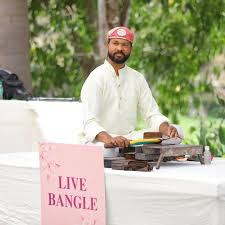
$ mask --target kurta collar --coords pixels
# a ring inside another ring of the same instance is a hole
[[[111,73],[112,71],[114,75],[117,76],[113,67],[106,59],[104,62],[104,64],[109,70],[110,68]],[[119,69],[119,73],[123,72],[122,73],[124,72],[122,71],[126,71],[127,67],[126,63],[125,66],[123,68]]]

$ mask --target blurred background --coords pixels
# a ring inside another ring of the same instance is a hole
[[[25,57],[24,65],[28,65],[25,69],[17,70],[28,89],[33,91],[33,96],[58,97],[73,97],[79,101],[81,87],[90,72],[104,61],[106,54],[106,32],[114,26],[123,25],[130,27],[135,33],[135,40],[131,57],[128,61],[128,65],[144,74],[160,107],[162,113],[169,117],[172,123],[180,123],[185,133],[184,143],[209,145],[214,155],[225,157],[225,0],[143,0],[36,0],[8,0],[7,3],[0,0],[0,5],[5,6],[4,13],[11,7],[15,7],[15,12],[11,17],[11,23],[20,24],[18,31],[27,34],[28,45],[24,45],[25,38],[17,38],[16,46],[24,49],[28,46],[29,55]],[[140,117],[137,129],[145,127],[144,122]],[[0,36],[5,26],[1,27]],[[16,13],[20,16],[12,17]]]

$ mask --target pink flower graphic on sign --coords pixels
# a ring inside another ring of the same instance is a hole
[[[50,151],[52,150],[52,146],[49,144],[41,144],[40,147],[40,165],[41,173],[46,173],[46,177],[48,181],[51,177],[55,177],[55,173],[58,167],[59,169],[60,165],[53,160],[55,159],[51,159],[51,156]]]

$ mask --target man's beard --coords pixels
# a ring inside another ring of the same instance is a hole
[[[129,58],[130,54],[125,55],[122,51],[118,52],[117,52],[113,54],[112,55],[109,51],[108,53],[108,56],[111,60],[112,61],[117,64],[124,64],[127,60]],[[118,54],[119,52],[122,56],[121,57],[117,57],[116,54]]]

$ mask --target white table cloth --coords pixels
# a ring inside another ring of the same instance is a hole
[[[34,111],[26,101],[14,101],[0,100],[0,153],[8,152],[12,152],[31,151],[36,148],[35,143],[35,137],[39,136],[37,132],[39,131],[36,129],[38,126],[36,118],[37,117]]]
[[[107,225],[174,225],[179,224],[186,225],[225,225],[225,159],[215,159],[210,166],[201,165],[197,162],[168,162],[163,164],[159,170],[154,170],[150,172],[116,171],[109,169],[105,169],[106,199],[106,211]],[[38,152],[28,152],[26,153],[20,153],[0,154],[0,225],[40,225],[40,186]]]
[[[80,143],[80,135],[82,131],[82,106],[80,102],[52,101],[32,101],[4,100],[0,100],[0,153],[19,152],[23,152],[38,151],[38,143],[43,141],[69,143]]]

